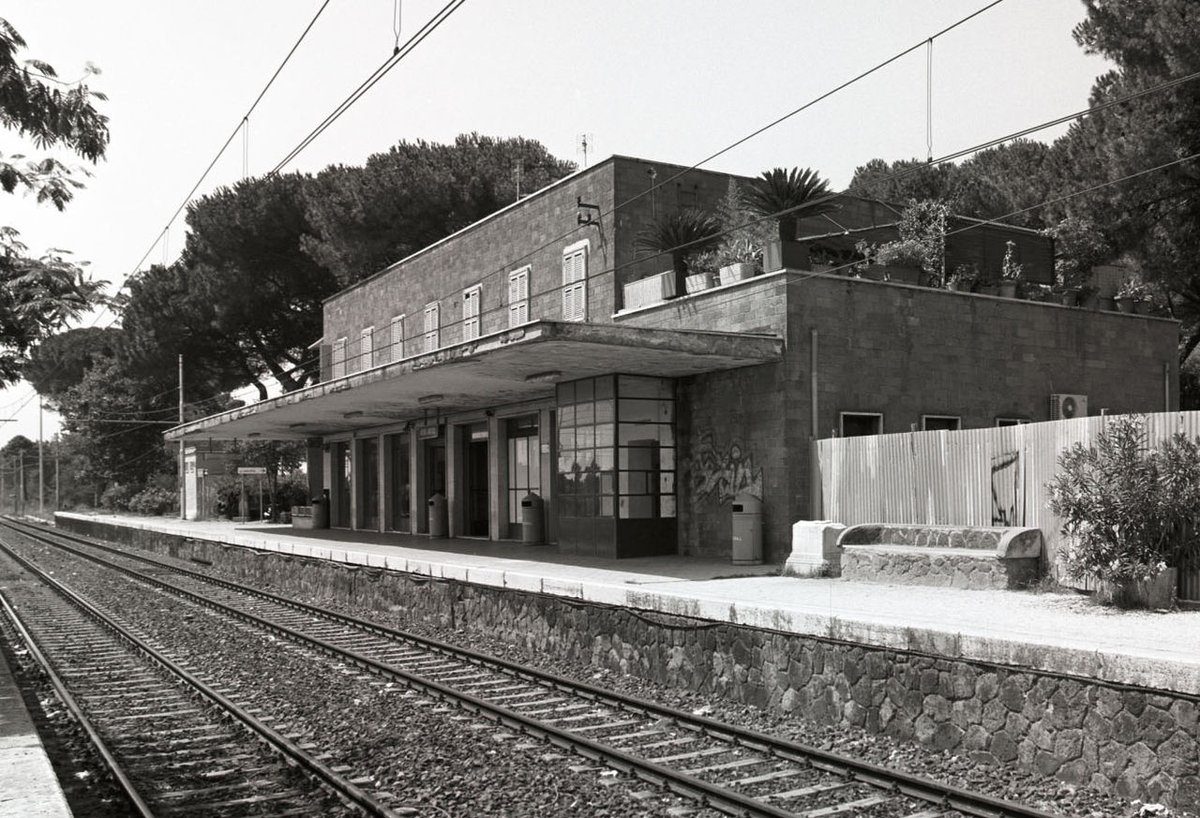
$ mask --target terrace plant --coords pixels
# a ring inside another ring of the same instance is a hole
[[[807,168],[802,170],[795,167],[789,170],[780,167],[763,172],[743,194],[746,207],[757,216],[776,221],[778,240],[785,242],[796,241],[800,219],[835,211],[838,207],[834,200],[836,195],[830,191],[827,180],[821,179],[817,171]]]
[[[635,239],[635,247],[639,250],[661,255],[669,255],[675,276],[676,294],[685,293],[685,282],[691,258],[715,247],[720,240],[721,226],[717,218],[711,214],[695,208],[685,208],[665,215],[641,231]]]
[[[1125,590],[1139,582],[1145,582],[1200,555],[1197,523],[1200,518],[1200,441],[1179,433],[1153,447],[1150,443],[1145,418],[1138,416],[1117,416],[1099,434],[1093,447],[1076,443],[1059,456],[1057,474],[1048,485],[1050,509],[1062,520],[1062,532],[1072,540],[1065,565],[1068,575],[1076,579],[1093,578]]]

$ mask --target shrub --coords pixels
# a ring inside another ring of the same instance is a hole
[[[129,511],[129,502],[134,493],[133,487],[117,484],[112,484],[102,493],[100,499],[100,507],[112,511]]]
[[[1073,539],[1066,563],[1067,572],[1075,579],[1090,577],[1116,583],[1147,579],[1198,554],[1196,521],[1200,513],[1200,442],[1179,433],[1153,448],[1149,444],[1144,417],[1119,415],[1097,437],[1095,446],[1086,448],[1078,442],[1059,456],[1058,473],[1048,485],[1051,510],[1063,520],[1062,532]]]
[[[157,487],[148,487],[133,495],[128,502],[128,509],[135,513],[149,515],[162,515],[172,511],[178,511],[178,497],[176,493],[168,489]]]

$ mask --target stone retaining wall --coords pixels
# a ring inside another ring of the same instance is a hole
[[[62,528],[105,537],[185,559],[208,562],[235,578],[283,592],[335,599],[373,610],[403,612],[415,622],[437,623],[505,639],[534,655],[551,652],[602,667],[824,723],[847,723],[951,753],[968,754],[980,764],[1009,763],[1072,783],[1084,783],[1125,796],[1193,808],[1200,806],[1200,698],[1001,666],[645,612],[546,595],[337,564],[120,527],[59,518]]]

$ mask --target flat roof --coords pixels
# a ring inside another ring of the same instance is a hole
[[[774,362],[783,358],[784,341],[776,336],[742,333],[691,331],[552,321],[539,321],[407,359],[388,363],[253,404],[179,425],[164,432],[167,440],[246,439],[293,440],[349,432],[406,421],[554,396],[555,383],[615,373],[664,377],[679,377]]]

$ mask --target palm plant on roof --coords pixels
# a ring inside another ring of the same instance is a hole
[[[761,174],[745,192],[745,202],[748,208],[761,217],[777,219],[779,241],[796,241],[800,218],[818,215],[836,210],[835,195],[829,189],[827,180],[823,180],[814,169],[793,169],[775,168]]]
[[[681,296],[685,291],[685,280],[688,273],[688,259],[694,255],[714,247],[720,241],[721,225],[715,216],[695,208],[686,208],[665,215],[641,231],[635,239],[635,245],[638,250],[670,255],[675,276],[675,293]]]

